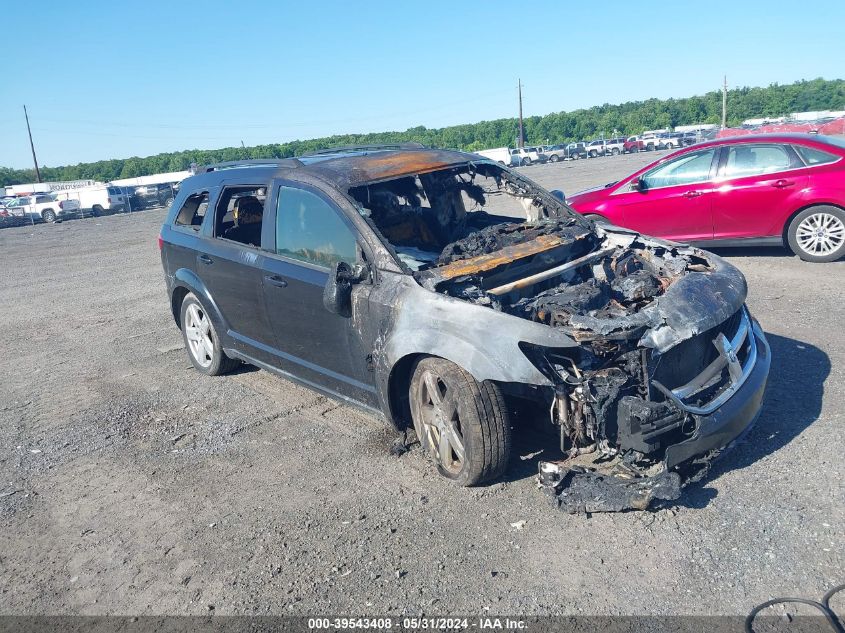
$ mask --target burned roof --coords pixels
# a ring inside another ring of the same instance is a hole
[[[326,150],[296,158],[238,161],[210,166],[192,178],[207,179],[216,179],[220,177],[239,177],[245,174],[252,176],[265,177],[290,175],[292,171],[313,175],[341,189],[346,189],[362,184],[383,181],[405,176],[426,173],[471,162],[489,162],[473,154],[456,151],[404,146],[371,148],[361,147]]]

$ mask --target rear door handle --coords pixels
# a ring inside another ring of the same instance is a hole
[[[202,263],[208,265],[213,264],[213,260],[206,254],[202,254],[198,256],[198,260]]]
[[[784,188],[792,186],[795,184],[794,181],[791,181],[783,179],[777,180],[770,184],[777,188]]]
[[[288,283],[285,279],[277,275],[266,275],[263,279],[270,284],[279,287],[283,287],[281,288],[287,287]]]
[[[692,198],[697,197],[702,195],[701,191],[690,190],[683,193],[682,195],[687,198]]]

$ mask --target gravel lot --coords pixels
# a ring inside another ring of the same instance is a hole
[[[0,413],[0,614],[381,614],[742,614],[774,595],[817,597],[843,579],[845,351],[842,311],[845,263],[810,265],[776,248],[722,252],[749,277],[749,305],[767,331],[773,352],[773,367],[763,415],[746,442],[724,457],[708,480],[686,492],[675,507],[647,513],[571,516],[554,510],[533,482],[537,458],[515,460],[507,480],[477,489],[456,489],[432,472],[416,450],[399,458],[387,452],[393,437],[380,422],[262,371],[246,368],[231,376],[207,379],[191,369],[168,309],[156,241],[164,210],[0,231],[0,301],[3,307]],[[656,157],[646,154],[528,167],[524,172],[548,187],[561,187],[568,193],[614,180]],[[528,434],[516,446],[522,456],[537,450],[537,439]]]

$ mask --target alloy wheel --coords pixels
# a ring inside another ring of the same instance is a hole
[[[200,306],[193,304],[187,307],[185,323],[185,333],[191,355],[201,367],[206,368],[212,364],[214,352],[214,345],[211,336],[211,322]]]
[[[796,240],[800,248],[806,253],[811,255],[822,256],[832,253],[841,247],[845,241],[845,223],[839,218],[829,213],[820,212],[808,216],[798,225],[796,233]]]
[[[416,428],[422,445],[444,470],[452,474],[460,473],[466,458],[466,452],[456,395],[439,375],[426,369],[419,384],[419,398],[422,428]]]

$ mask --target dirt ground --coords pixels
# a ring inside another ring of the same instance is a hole
[[[479,489],[458,489],[433,473],[416,450],[397,458],[387,452],[392,436],[381,422],[262,371],[246,368],[231,376],[209,379],[192,370],[169,312],[156,241],[164,210],[0,231],[2,330],[0,417],[0,613],[7,614],[554,614],[743,614],[770,597],[787,594],[816,598],[845,576],[843,461],[845,445],[845,331],[842,326],[845,262],[812,266],[777,248],[722,252],[749,277],[749,306],[767,331],[774,358],[763,415],[745,442],[721,459],[708,480],[688,490],[674,507],[657,511],[571,517],[554,509],[534,485],[537,457],[520,458],[539,449],[530,434],[520,438],[508,478]],[[523,173],[568,193],[613,180],[656,157],[649,154],[528,167]]]

